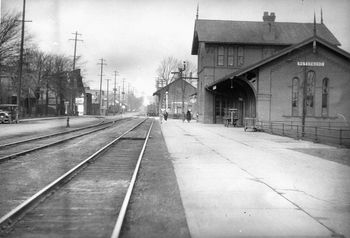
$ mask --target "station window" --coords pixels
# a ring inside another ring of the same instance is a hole
[[[328,78],[324,78],[322,82],[322,116],[328,116],[328,98],[329,84],[329,80]]]
[[[298,116],[299,114],[299,78],[296,77],[292,79],[292,116]]]
[[[243,66],[244,62],[244,48],[242,47],[238,47],[237,52],[238,50],[237,57],[237,65],[238,67]]]
[[[234,48],[232,47],[228,47],[228,49],[227,62],[228,66],[234,66]]]
[[[223,46],[219,46],[217,50],[217,65],[220,66],[224,66],[224,48]]]
[[[309,116],[314,116],[314,101],[315,83],[315,72],[313,71],[308,71],[307,75],[306,86],[306,115]]]

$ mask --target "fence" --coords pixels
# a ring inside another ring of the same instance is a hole
[[[267,122],[259,121],[256,125],[258,129],[262,130],[269,133],[274,134],[291,137],[298,139],[304,139],[327,144],[336,144],[342,146],[350,147],[350,127],[340,127],[338,128],[330,126],[317,126],[307,125],[303,126],[299,124],[288,123],[284,122]]]

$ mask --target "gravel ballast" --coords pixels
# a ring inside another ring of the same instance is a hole
[[[180,194],[174,170],[161,130],[158,120],[156,121],[151,132],[151,137],[148,143],[137,180],[125,218],[122,230],[121,237],[150,237],[154,238],[161,237],[190,237],[190,235]]]

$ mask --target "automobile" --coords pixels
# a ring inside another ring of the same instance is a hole
[[[15,122],[18,123],[17,118],[18,120],[17,113],[18,113],[17,106],[16,104],[0,104],[0,111],[6,114],[1,115],[3,116],[1,120],[1,121],[4,120],[7,122],[0,122],[3,123],[11,123]],[[5,119],[6,118],[8,119]]]
[[[10,116],[7,112],[3,111],[0,111],[0,123],[10,123]]]

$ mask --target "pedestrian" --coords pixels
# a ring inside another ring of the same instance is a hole
[[[159,119],[161,124],[162,124],[163,116],[163,114],[162,109],[159,113]]]
[[[188,122],[189,124],[191,120],[191,112],[189,109],[186,114],[186,118]]]
[[[164,120],[167,121],[168,115],[167,111],[165,111],[164,116]]]

